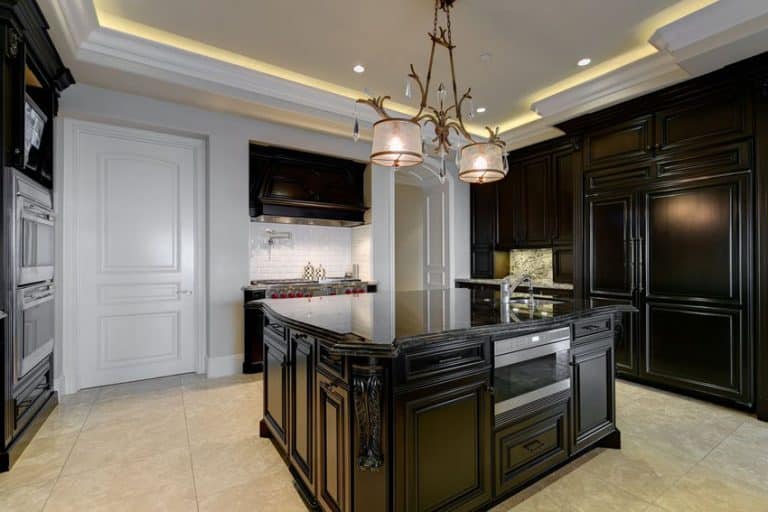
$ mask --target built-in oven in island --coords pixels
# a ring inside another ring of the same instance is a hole
[[[518,337],[498,340],[495,343],[494,366],[495,416],[514,415],[517,411],[524,410],[530,405],[548,398],[570,392],[571,382],[570,354],[571,340],[570,326]]]

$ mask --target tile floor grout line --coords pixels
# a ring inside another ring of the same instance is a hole
[[[63,463],[54,481],[42,507],[40,510],[44,511],[47,506],[56,486],[61,478],[65,467],[68,462],[84,428],[95,404],[97,396],[102,392],[100,391],[89,403],[88,411],[80,427],[77,431],[75,439],[71,446]],[[62,405],[60,401],[57,407]]]
[[[194,466],[188,420],[187,415],[187,410],[184,385],[182,380],[181,390],[182,396],[182,407],[184,416],[186,433],[187,433],[187,445],[189,457],[191,476],[192,474],[193,489],[195,500],[196,510],[199,512],[200,507],[195,475]]]

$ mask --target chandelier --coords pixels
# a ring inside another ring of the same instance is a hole
[[[467,118],[475,117],[470,88],[459,98],[455,73],[451,20],[451,9],[455,0],[435,0],[433,30],[429,35],[431,46],[426,82],[422,81],[411,64],[406,85],[405,96],[412,98],[413,83],[418,88],[421,98],[419,111],[411,118],[392,117],[385,111],[384,102],[391,99],[390,95],[358,100],[357,103],[367,104],[375,110],[382,119],[373,124],[373,140],[370,158],[372,163],[397,169],[421,164],[424,160],[423,127],[431,125],[435,131],[432,143],[436,156],[440,157],[441,163],[440,178],[444,178],[446,174],[446,158],[453,148],[456,152],[459,179],[469,183],[489,183],[505,178],[508,168],[504,142],[498,136],[498,127],[495,131],[488,127],[489,137],[484,141],[476,140],[465,127],[462,108],[468,104]],[[435,53],[438,45],[448,50],[453,98],[453,103],[447,106],[448,92],[444,84],[440,83],[436,91],[438,106],[428,105]],[[359,124],[356,118],[354,129],[355,141],[359,136]],[[439,24],[439,14],[444,13],[445,25]]]

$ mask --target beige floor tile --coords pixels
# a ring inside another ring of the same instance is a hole
[[[0,494],[19,487],[46,482],[51,482],[57,478],[73,448],[78,434],[35,439],[29,444],[20,458],[9,472],[0,473]]]
[[[230,487],[225,490],[200,499],[199,506],[200,512],[258,512],[262,511],[305,512],[307,508],[299,496],[293,485],[291,476],[286,467],[285,471],[276,471],[267,478],[263,478],[244,484]]]
[[[67,395],[59,395],[59,401],[61,405],[74,405],[91,404],[95,402],[102,388],[91,388],[81,390],[76,393]]]
[[[260,400],[240,400],[232,403],[224,402],[205,404],[200,404],[190,407],[186,407],[186,414],[190,443],[192,447],[211,442],[230,442],[252,438],[258,434],[262,408]]]
[[[768,445],[760,445],[751,440],[747,441],[731,436],[715,448],[700,464],[704,468],[726,475],[729,480],[755,486],[768,491]]]
[[[544,484],[537,483],[517,493],[513,496],[493,507],[489,512],[506,512],[510,511],[521,512],[527,511],[542,512],[553,512],[561,510],[560,505],[557,500],[546,493]]]
[[[562,510],[585,512],[592,512],[596,511],[605,512],[615,511],[620,512],[642,512],[651,504],[614,485],[607,485],[604,479],[585,470],[579,469],[568,474],[547,486],[545,490],[547,496],[552,498]]]
[[[641,499],[653,501],[678,480],[697,463],[695,459],[671,455],[666,452],[641,444],[635,444],[624,440],[622,450],[615,450],[607,449],[583,465],[583,469],[592,473],[609,485],[626,491]]]
[[[0,509],[4,512],[37,512],[41,511],[53,487],[55,480],[51,479],[34,484],[16,487],[0,491]]]
[[[173,416],[184,417],[184,403],[180,393],[143,396],[136,395],[96,402],[92,407],[84,426],[83,430],[88,431],[98,426],[139,420],[147,422],[159,421]]]
[[[139,461],[125,464],[111,465],[69,476],[64,475],[56,483],[45,508],[46,512],[75,512],[87,511],[91,512],[104,511],[112,512],[145,511],[196,511],[195,493],[189,454],[186,449],[178,449]]]
[[[63,473],[69,475],[112,465],[130,463],[177,449],[188,450],[188,443],[186,425],[183,412],[151,420],[144,418],[116,423],[106,423],[82,432],[76,442]]]
[[[36,435],[36,438],[40,438],[78,433],[82,428],[86,420],[91,409],[92,405],[88,403],[81,403],[77,404],[59,404],[51,413]]]
[[[697,467],[679,481],[655,502],[658,506],[671,512],[733,512],[737,511],[752,512],[768,512],[768,491],[736,480],[731,474]]]
[[[168,377],[137,381],[99,388],[99,393],[97,398],[97,402],[119,398],[124,398],[132,396],[140,396],[147,397],[161,395],[181,393],[182,377],[177,375]]]
[[[230,488],[244,484],[262,482],[267,482],[274,478],[282,478],[285,473],[285,465],[270,441],[256,437],[228,443],[211,442],[192,447],[192,457],[197,493],[199,498],[206,498]]]

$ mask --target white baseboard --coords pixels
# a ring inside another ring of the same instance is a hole
[[[212,378],[228,376],[238,374],[242,372],[242,366],[244,355],[244,353],[217,357],[209,357],[207,360],[207,374],[208,378]]]
[[[66,391],[66,383],[65,378],[62,374],[54,379],[53,386],[54,391],[58,392],[60,396],[67,394]]]

